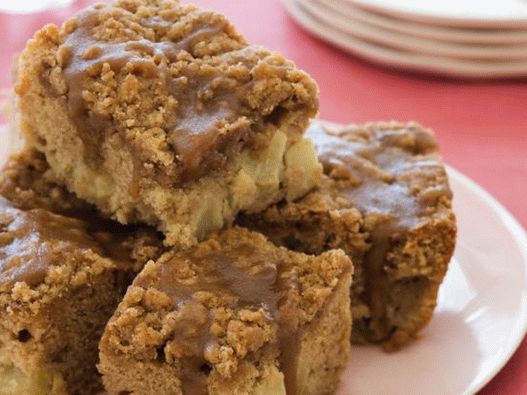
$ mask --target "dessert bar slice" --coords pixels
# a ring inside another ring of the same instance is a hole
[[[15,204],[0,196],[0,309],[2,316],[0,323],[0,395],[43,395],[92,394],[103,387],[96,369],[98,357],[98,343],[104,327],[134,276],[142,267],[146,261],[159,255],[161,242],[156,233],[150,230],[126,227],[115,222],[100,220],[89,210],[81,209],[73,197],[68,205],[68,194],[45,180],[39,164],[44,165],[38,157],[27,152],[12,158],[0,178],[0,193],[12,199]],[[47,210],[70,211],[72,217],[52,213]],[[48,190],[49,196],[39,195]]]
[[[37,208],[67,216],[80,216],[85,217],[98,215],[94,207],[69,192],[64,186],[60,185],[50,170],[44,154],[34,149],[28,148],[10,156],[0,172],[0,194],[10,201],[17,208],[24,210]]]
[[[451,206],[452,196],[444,166],[438,154],[438,148],[433,134],[414,123],[404,124],[394,122],[337,128],[317,123],[312,125],[306,134],[313,139],[326,176],[320,187],[297,203],[281,203],[260,214],[245,217],[240,222],[261,231],[276,243],[301,251],[319,253],[331,248],[341,248],[353,257],[355,272],[352,290],[353,340],[359,341],[383,342],[387,349],[397,348],[415,336],[431,319],[436,302],[437,292],[444,276],[455,246],[456,226]]]
[[[313,80],[280,55],[246,43],[224,16],[171,0],[120,0],[111,5],[97,4],[84,10],[59,28],[50,24],[41,30],[28,43],[18,62],[16,88],[18,117],[28,143],[44,153],[56,177],[72,191],[123,223],[142,221],[157,227],[167,235],[169,245],[188,246],[203,238],[207,232],[230,224],[238,212],[256,212],[283,198],[291,201],[304,195],[319,181],[321,169],[310,141],[302,138],[309,119],[316,114],[318,106],[317,88]]]
[[[288,394],[319,395],[333,393],[348,356],[351,320],[349,306],[349,289],[352,271],[351,262],[341,250],[331,250],[317,257],[293,252],[275,246],[259,234],[240,228],[233,228],[215,235],[187,251],[166,253],[155,263],[149,262],[131,286],[105,330],[100,346],[100,369],[108,394],[220,394]]]

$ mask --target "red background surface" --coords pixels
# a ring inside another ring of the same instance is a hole
[[[311,74],[319,83],[321,99],[320,117],[333,121],[358,123],[375,120],[415,120],[434,129],[440,142],[445,161],[478,182],[506,206],[525,227],[527,223],[527,82],[504,82],[482,83],[450,81],[408,75],[370,65],[317,40],[303,31],[289,18],[278,0],[194,0],[193,2],[225,13],[251,42],[278,50]],[[10,69],[13,55],[22,49],[27,39],[46,22],[61,22],[76,9],[93,1],[79,0],[74,7],[54,10],[40,15],[0,15],[0,88],[8,88],[11,83]],[[527,339],[506,366],[480,394],[486,395],[495,394],[527,394]]]

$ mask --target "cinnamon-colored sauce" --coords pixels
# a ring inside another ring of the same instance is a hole
[[[207,375],[199,369],[207,364],[204,355],[205,350],[217,341],[210,332],[211,318],[207,310],[194,297],[195,292],[209,291],[232,300],[228,306],[234,309],[248,308],[257,311],[261,306],[270,313],[268,319],[277,323],[280,353],[281,357],[280,366],[283,373],[288,394],[296,394],[296,375],[301,332],[282,321],[280,305],[285,289],[296,286],[281,277],[281,262],[270,260],[268,256],[263,255],[252,245],[242,244],[234,250],[216,250],[197,255],[192,253],[180,254],[174,259],[159,266],[159,277],[155,282],[149,277],[145,279],[140,277],[136,280],[136,285],[146,288],[153,287],[172,297],[178,310],[185,315],[174,332],[174,342],[186,345],[190,350],[183,363],[184,368],[182,380],[184,395],[195,395],[207,394]],[[198,280],[194,282],[184,282],[180,279],[181,275],[178,271],[178,261],[190,259],[198,272]],[[188,333],[193,333],[192,340],[188,338]]]
[[[77,260],[82,259],[83,254],[90,250],[102,256],[108,257],[120,262],[130,261],[131,247],[124,244],[124,240],[132,234],[121,225],[115,225],[109,221],[91,219],[86,221],[57,215],[41,209],[36,209],[25,211],[16,209],[4,198],[0,196],[0,282],[24,282],[31,286],[36,286],[43,283],[51,265],[64,265],[66,260]]]
[[[141,152],[133,152],[133,144],[126,143],[125,127],[113,119],[112,115],[104,116],[89,109],[83,95],[90,81],[106,63],[116,75],[126,68],[126,72],[144,79],[151,79],[160,85],[167,95],[172,96],[177,102],[176,108],[164,130],[168,133],[168,140],[177,155],[178,167],[170,180],[160,178],[160,182],[175,182],[190,179],[223,165],[226,159],[221,153],[227,149],[228,143],[240,141],[247,137],[249,126],[240,128],[234,133],[218,133],[222,122],[230,122],[241,116],[240,90],[245,89],[246,80],[241,82],[227,76],[211,66],[205,71],[198,68],[186,68],[184,72],[173,72],[170,67],[184,52],[192,54],[196,45],[208,42],[227,29],[227,22],[216,18],[206,23],[194,23],[191,32],[177,41],[152,41],[145,39],[124,42],[99,40],[94,37],[94,31],[101,22],[103,14],[110,11],[110,6],[89,7],[77,15],[76,30],[67,35],[61,49],[68,54],[68,60],[63,70],[68,92],[67,101],[71,118],[75,124],[85,145],[85,155],[88,162],[95,167],[100,163],[102,142],[113,133],[118,132],[134,157],[139,159],[135,166],[135,172],[144,173],[144,161],[149,158],[141,158]],[[162,38],[174,24],[159,17],[137,20],[143,26],[154,29]],[[205,92],[205,98],[200,97]]]

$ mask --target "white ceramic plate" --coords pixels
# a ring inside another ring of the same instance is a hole
[[[527,27],[527,2],[522,0],[398,0],[346,0],[366,9],[387,15],[403,19],[440,25],[470,27],[514,28]]]
[[[428,55],[449,57],[463,59],[481,59],[496,60],[527,59],[527,45],[481,45],[450,43],[444,42],[434,39],[429,39],[387,30],[383,28],[376,27],[358,20],[350,20],[348,16],[338,11],[335,0],[298,0],[307,11],[319,18],[322,22],[343,32],[380,45],[391,47],[395,49]]]
[[[441,75],[458,78],[515,78],[527,76],[527,60],[496,61],[481,60],[475,61],[465,60],[442,56],[434,56],[399,50],[364,40],[355,35],[349,34],[330,26],[304,8],[298,0],[284,0],[285,5],[289,12],[296,21],[311,33],[351,53],[378,64],[395,68],[436,75]]]
[[[321,21],[346,33],[354,35],[360,38],[396,48],[420,53],[466,59],[527,59],[527,42],[521,43],[486,43],[481,36],[479,42],[453,42],[440,39],[430,34],[428,38],[419,34],[419,28],[406,29],[407,23],[400,24],[408,31],[401,31],[393,28],[393,26],[384,27],[377,23],[375,14],[356,8],[352,9],[346,1],[324,0],[298,0],[312,14],[317,16]],[[432,27],[432,31],[444,29],[439,27]],[[419,26],[426,28],[428,26],[415,24],[414,26]],[[527,30],[524,36],[527,40]],[[373,23],[367,19],[374,19]],[[389,21],[398,21],[384,18]],[[360,16],[362,11],[364,17]]]
[[[456,252],[440,292],[435,316],[416,342],[395,353],[387,354],[372,346],[357,346],[352,348],[351,361],[336,395],[354,395],[358,394],[379,395],[448,395],[473,394],[485,385],[504,365],[519,345],[527,329],[527,236],[522,228],[500,204],[479,186],[459,172],[449,168],[450,183],[454,193],[454,205],[458,222],[458,238]],[[0,128],[0,142],[6,142],[6,129]],[[0,163],[5,160],[5,156],[0,158]]]
[[[407,34],[411,36],[457,43],[483,44],[487,45],[492,44],[523,44],[527,43],[527,30],[513,29],[476,29],[436,26],[423,23],[409,21],[370,11],[354,4],[347,0],[317,0],[317,2],[330,8],[354,22],[357,21],[367,24],[373,27],[385,29],[393,32]]]

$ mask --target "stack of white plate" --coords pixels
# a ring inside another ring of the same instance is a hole
[[[295,20],[311,33],[352,53],[373,62],[401,69],[464,78],[510,78],[527,77],[527,0],[330,0],[284,0],[286,7]]]

